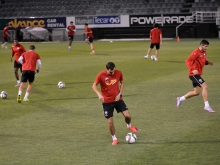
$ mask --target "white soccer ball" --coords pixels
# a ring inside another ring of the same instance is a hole
[[[110,43],[114,42],[112,41],[111,39]]]
[[[64,88],[65,87],[65,83],[61,81],[58,83],[58,87],[60,88]]]
[[[128,133],[125,138],[126,142],[130,144],[135,143],[137,139],[137,138],[136,134],[132,133]]]
[[[155,55],[152,55],[151,58],[151,60],[155,60]]]
[[[0,94],[0,96],[2,99],[6,99],[8,94],[7,93],[6,91],[2,91]]]

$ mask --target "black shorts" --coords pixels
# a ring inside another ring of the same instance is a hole
[[[205,81],[200,77],[202,76],[196,75],[194,76],[189,76],[189,77],[192,82],[194,88],[198,86],[201,87],[201,86]]]
[[[34,82],[35,76],[35,72],[34,71],[24,70],[22,73],[21,83],[22,82],[27,82],[28,79],[29,83]]]
[[[69,40],[73,41],[74,37],[75,36],[69,36],[71,35],[68,36]]]
[[[102,106],[103,104],[103,109],[105,118],[107,118],[107,119],[114,116],[113,115],[114,109],[116,109],[117,113],[122,112],[128,110],[128,108],[124,102],[123,100],[118,100],[120,101],[117,101],[113,103],[103,103]]]
[[[87,37],[87,41],[88,39],[90,43],[93,43],[93,38],[91,37]]]
[[[8,42],[8,38],[4,38],[5,42]]]
[[[153,49],[154,47],[155,45],[157,50],[160,49],[160,44],[158,43],[151,43],[150,48]]]
[[[18,63],[20,62],[14,61],[14,68],[18,68],[22,69],[22,64]]]

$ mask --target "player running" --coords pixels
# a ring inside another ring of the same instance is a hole
[[[215,112],[211,107],[209,104],[208,99],[208,86],[207,84],[201,76],[203,73],[203,69],[204,65],[208,65],[212,66],[214,64],[211,62],[206,60],[207,55],[206,51],[208,48],[209,42],[206,40],[202,40],[200,43],[200,44],[199,48],[198,48],[192,52],[190,56],[186,59],[186,64],[189,69],[188,74],[194,88],[194,91],[191,91],[181,97],[177,97],[177,108],[180,108],[181,103],[185,100],[192,97],[196,96],[200,94],[200,90],[202,87],[202,95],[204,102],[205,105],[204,110],[209,111],[207,112],[213,113]]]
[[[22,54],[19,59],[18,61],[22,64],[22,71],[23,69],[22,75],[21,84],[19,88],[17,99],[17,102],[20,103],[21,103],[21,97],[22,91],[27,81],[29,81],[29,84],[24,97],[23,101],[29,101],[28,97],[30,92],[32,88],[35,77],[36,72],[39,73],[41,66],[41,61],[40,56],[34,51],[36,46],[32,45],[30,46],[29,47],[29,51]],[[38,68],[36,71],[36,64],[38,64]]]
[[[124,87],[123,76],[121,71],[115,69],[115,64],[112,62],[108,62],[106,65],[106,70],[100,72],[96,77],[92,87],[95,92],[98,96],[99,99],[102,103],[103,107],[104,115],[107,120],[108,124],[108,128],[112,137],[113,140],[112,145],[117,145],[118,143],[117,137],[116,137],[115,133],[115,129],[114,125],[113,116],[114,109],[116,109],[117,113],[122,113],[124,117],[127,124],[127,128],[135,133],[138,133],[138,129],[135,127],[131,125],[131,116],[129,112],[128,108],[122,98],[122,94]],[[101,91],[100,93],[97,87],[99,83],[101,87]]]
[[[86,40],[84,41],[89,44],[92,51],[90,54],[95,54],[95,52],[93,42],[93,38],[94,38],[92,30],[89,28],[87,23],[84,24],[85,30],[83,34],[86,34],[87,36]]]
[[[20,78],[19,80],[18,70],[20,69],[21,74],[22,72],[22,66],[18,61],[19,57],[23,54],[22,53],[26,52],[26,51],[23,45],[20,44],[17,39],[14,39],[14,44],[12,46],[12,52],[10,58],[11,63],[12,61],[12,59],[15,55],[14,62],[14,71],[15,77],[17,81],[17,85],[16,83],[15,87],[19,87],[20,85]]]
[[[68,33],[69,43],[68,49],[70,52],[71,48],[72,42],[74,38],[74,33],[75,35],[76,29],[74,25],[73,26],[73,21],[71,21],[70,24],[66,29]]]
[[[3,30],[3,37],[5,42],[2,44],[2,48],[8,49],[7,45],[8,43],[8,37],[10,36],[9,33],[8,28],[8,24],[6,24],[5,28]]]

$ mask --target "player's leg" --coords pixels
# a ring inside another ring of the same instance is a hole
[[[118,143],[117,136],[116,138],[115,132],[116,132],[115,130],[113,118],[114,104],[115,103],[109,104],[103,103],[103,107],[104,115],[107,120],[108,126],[108,128],[112,137],[113,143],[112,141],[112,145],[117,145]]]
[[[143,57],[146,59],[148,58],[154,46],[151,42],[150,47],[147,52],[147,55]]]
[[[208,86],[206,82],[205,81],[202,85],[201,83],[202,91],[202,96],[204,101],[205,107],[204,105],[204,110],[208,111],[212,113],[215,112],[211,107],[209,104],[208,99]]]
[[[121,112],[123,115],[125,119],[126,125],[127,123],[127,128],[133,132],[138,133],[138,129],[135,127],[131,125],[131,116],[129,112],[128,108],[124,102],[123,100],[118,100],[120,101],[115,102],[116,104],[115,108],[118,113]]]
[[[68,49],[70,52],[72,43],[73,39],[73,36],[69,36],[69,44]]]
[[[26,90],[26,91],[23,101],[29,101],[28,97],[30,93],[33,86],[34,81],[35,77],[35,72],[33,71],[28,71],[28,78],[29,84]]]
[[[85,41],[87,44],[90,44],[89,38],[86,38]]]
[[[20,70],[20,66],[15,60],[14,65],[14,71],[15,77],[17,81],[17,85],[16,83],[15,87],[19,87],[20,85],[20,81],[18,73],[19,68]]]
[[[154,60],[157,61],[158,61],[159,50],[160,48],[160,44],[155,44],[156,46],[155,56]]]
[[[93,38],[90,37],[89,39],[90,45],[90,47],[92,51],[90,54],[95,54],[95,52],[93,42]]]
[[[28,74],[27,71],[23,71],[22,74],[21,80],[21,84],[20,84],[18,92],[17,101],[19,103],[21,103],[21,97],[23,89],[24,88],[27,81],[28,77],[27,78]]]

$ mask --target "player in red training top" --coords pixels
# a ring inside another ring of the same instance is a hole
[[[73,21],[71,21],[70,24],[66,29],[68,33],[69,43],[68,49],[70,52],[71,48],[72,42],[74,38],[74,33],[75,35],[76,29],[74,25],[73,26]]]
[[[5,42],[2,44],[2,48],[3,48],[7,49],[8,47],[7,48],[8,39],[9,35],[10,37],[8,29],[8,24],[6,24],[6,26],[3,30],[3,37]]]
[[[136,133],[138,133],[138,129],[135,127],[131,125],[131,116],[127,107],[122,98],[122,94],[124,87],[123,76],[121,71],[115,69],[115,64],[112,62],[108,62],[106,65],[106,70],[100,72],[95,79],[95,80],[92,87],[95,92],[98,96],[99,100],[102,102],[104,114],[105,118],[107,119],[108,125],[109,130],[111,134],[113,140],[112,145],[117,145],[118,143],[117,137],[116,137],[115,133],[115,129],[113,119],[113,113],[115,108],[118,114],[120,111],[123,115],[127,124],[127,128],[132,131]],[[101,87],[101,91],[100,93],[97,87],[99,83]]]
[[[206,60],[207,55],[206,51],[208,47],[209,43],[207,40],[202,40],[200,43],[200,44],[199,48],[198,48],[192,52],[190,56],[186,59],[186,64],[189,69],[189,70],[188,74],[193,86],[194,90],[189,92],[183,96],[181,97],[177,97],[177,108],[180,108],[181,103],[185,100],[194,96],[196,96],[200,94],[200,90],[202,87],[202,96],[204,101],[205,107],[204,105],[204,110],[209,111],[207,112],[213,113],[215,112],[211,107],[209,104],[208,99],[208,86],[207,84],[201,76],[203,73],[203,67],[206,65],[211,65],[212,67],[213,63],[211,62]]]
[[[158,28],[159,26],[160,25],[156,23],[152,26],[154,27],[150,32],[150,37],[151,41],[150,48],[149,48],[146,56],[143,57],[147,59],[151,52],[154,47],[155,45],[156,47],[155,55],[152,55],[151,58],[152,60],[157,61],[158,61],[158,57],[160,46],[161,44],[162,46],[162,31]]]
[[[90,54],[95,54],[95,52],[93,42],[93,38],[94,38],[92,30],[89,28],[87,23],[84,24],[85,30],[83,34],[87,35],[87,37],[85,41],[85,42],[89,44],[92,51]]]
[[[15,77],[17,81],[17,85],[16,83],[15,87],[19,87],[20,85],[20,81],[18,73],[19,68],[21,73],[22,73],[22,66],[18,61],[19,57],[23,54],[22,53],[26,52],[25,47],[20,44],[19,43],[17,39],[14,39],[14,44],[12,46],[12,51],[10,59],[11,63],[12,61],[13,56],[15,56],[14,61],[14,71]]]
[[[36,72],[39,73],[41,66],[41,61],[40,56],[34,51],[36,46],[32,45],[30,46],[29,47],[29,51],[22,54],[19,59],[18,61],[22,64],[22,71],[23,69],[22,75],[21,84],[19,88],[17,99],[18,103],[21,103],[21,97],[22,91],[27,81],[29,81],[29,84],[24,97],[23,101],[29,101],[28,97],[30,92],[32,88],[35,77]],[[36,71],[36,64],[38,64],[38,68]]]

